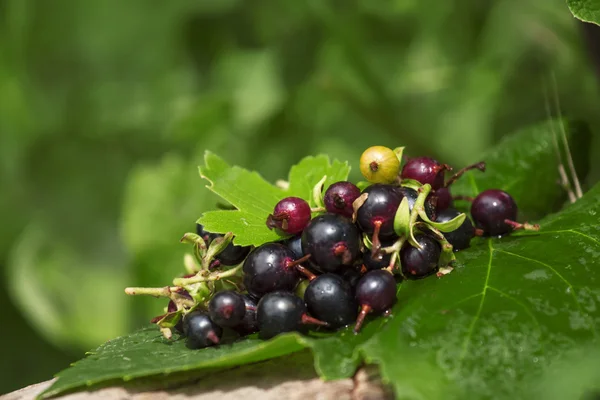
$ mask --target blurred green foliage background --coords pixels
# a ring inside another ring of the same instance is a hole
[[[182,270],[183,246],[177,243],[183,232],[190,231],[201,212],[214,207],[215,198],[206,190],[195,169],[207,148],[233,163],[257,170],[270,180],[284,177],[290,165],[306,155],[322,152],[353,162],[355,179],[359,154],[369,145],[408,146],[409,154],[428,154],[457,166],[475,161],[505,133],[546,118],[543,85],[554,72],[564,113],[588,122],[596,133],[600,122],[599,86],[579,27],[562,0],[331,0],[193,0],[151,1],[0,0],[0,265],[3,274],[0,301],[2,324],[0,394],[46,378],[83,355],[83,351],[144,324],[165,305],[154,299],[126,298],[122,289],[129,285],[163,286]],[[595,165],[587,184],[598,179],[600,171]],[[597,135],[592,158],[600,155]]]

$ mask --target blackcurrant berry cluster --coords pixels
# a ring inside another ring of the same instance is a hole
[[[485,162],[480,162],[466,167],[446,179],[451,167],[428,157],[412,158],[403,163],[403,148],[392,149],[375,145],[364,152],[360,160],[360,170],[367,181],[358,185],[348,181],[335,182],[324,189],[325,176],[313,189],[311,202],[299,197],[283,197],[265,217],[265,227],[278,233],[280,240],[249,247],[233,245],[234,233],[214,234],[197,225],[196,232],[184,235],[182,241],[193,245],[194,252],[185,259],[187,273],[173,282],[173,286],[161,288],[127,288],[126,293],[168,297],[170,301],[164,314],[153,319],[166,337],[171,337],[173,328],[186,338],[189,348],[200,348],[219,344],[227,331],[242,336],[257,333],[260,338],[268,339],[285,332],[304,332],[310,329],[334,330],[354,324],[354,332],[358,334],[367,315],[389,315],[396,300],[397,287],[402,281],[420,279],[433,275],[440,277],[451,271],[456,252],[469,247],[473,237],[504,235],[516,229],[539,229],[536,225],[517,223],[517,206],[510,194],[498,189],[486,190],[474,198],[451,195],[451,185],[470,169],[485,171]],[[471,201],[470,217],[453,207],[455,199]]]

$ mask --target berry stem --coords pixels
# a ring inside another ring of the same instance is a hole
[[[419,193],[417,199],[416,199],[410,214],[409,227],[409,235],[408,239],[411,245],[416,248],[421,249],[421,245],[417,242],[414,236],[414,227],[417,222],[419,215],[419,211],[424,212],[424,208],[425,202],[428,196],[431,191],[431,185],[425,184],[419,189]]]
[[[168,286],[163,287],[159,288],[134,287],[129,287],[124,290],[127,295],[148,295],[156,297],[170,297],[172,289],[177,292],[180,288],[172,288]]]
[[[310,271],[306,268],[301,265],[297,264],[299,265],[295,265],[295,268],[301,273],[310,281],[314,280],[317,276]]]
[[[362,305],[358,316],[356,320],[355,326],[353,330],[354,333],[357,334],[359,333],[366,317],[371,311],[371,307],[367,305]]]
[[[504,222],[509,225],[514,229],[512,230],[518,230],[539,231],[541,225],[537,224],[531,224],[527,222],[523,223],[521,223],[507,219],[505,219]]]
[[[290,261],[286,261],[286,267],[289,267],[287,268],[302,266],[299,264],[301,264],[307,261],[311,258],[312,254],[308,254],[296,260]]]
[[[430,225],[425,223],[420,222],[415,225],[419,228],[427,230],[433,234],[440,245],[442,250],[442,253],[439,261],[439,265],[445,267],[449,265],[457,259],[454,253],[452,244],[449,243],[441,231]]]
[[[477,169],[483,172],[485,172],[486,168],[486,166],[485,162],[481,161],[481,162],[476,163],[463,168],[453,175],[446,183],[444,187],[448,187],[458,180],[462,175],[468,171],[475,169]]]
[[[242,263],[236,267],[228,270],[210,274],[206,271],[202,271],[198,272],[195,276],[188,278],[178,278],[174,279],[173,284],[176,286],[184,287],[195,283],[217,281],[226,278],[234,276],[242,269],[243,265]]]
[[[465,201],[473,203],[472,202],[474,201],[474,197],[461,195],[457,195],[452,197],[454,201],[455,200],[461,200]]]
[[[325,207],[312,207],[311,209],[311,213],[315,213],[324,212],[326,211]]]
[[[195,257],[188,253],[184,255],[184,267],[188,275],[189,274],[196,274],[200,269],[196,261]]]
[[[301,321],[302,324],[309,324],[321,326],[326,326],[330,325],[326,322],[317,319],[312,317],[305,313],[306,314],[302,314]]]
[[[379,237],[379,235],[382,223],[381,221],[373,221],[374,229],[371,242],[372,244],[371,252],[373,257],[378,257],[381,247],[381,243]]]

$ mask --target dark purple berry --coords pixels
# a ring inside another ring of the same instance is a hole
[[[183,326],[184,335],[187,336],[187,346],[192,349],[198,349],[207,347],[218,344],[222,335],[222,329],[211,320],[207,314],[199,311],[192,311],[184,317]]]
[[[258,326],[256,318],[257,304],[250,296],[244,295],[242,297],[244,301],[245,307],[245,314],[241,322],[236,326],[233,329],[241,335],[244,336],[254,333],[258,331]]]
[[[240,294],[230,290],[217,292],[209,302],[208,309],[211,320],[221,327],[227,327],[231,328],[236,326],[242,322],[245,314],[245,305],[244,300]]]
[[[311,210],[309,204],[303,199],[296,197],[287,197],[277,203],[272,214],[267,219],[267,226],[271,229],[275,228],[285,234],[298,234],[302,232],[311,219]]]
[[[418,197],[418,192],[412,188],[404,187],[399,187],[398,189],[403,196],[407,198],[409,209],[411,212]],[[430,201],[425,201],[424,207],[426,215],[432,220],[436,219],[435,207],[431,203]]]
[[[471,214],[477,227],[483,230],[484,234],[493,236],[506,234],[512,230],[512,226],[505,220],[516,221],[518,210],[515,200],[506,192],[498,189],[491,189],[480,193],[474,200],[471,207]]]
[[[295,267],[296,257],[292,251],[284,245],[279,243],[268,243],[262,245],[251,252],[246,259],[243,265],[243,278],[244,286],[252,296],[259,298],[267,293],[279,290],[284,290],[293,291],[301,276]]]
[[[379,253],[375,258],[372,253],[370,249],[365,249],[363,256],[363,264],[367,270],[376,270],[388,267],[391,261],[391,254],[379,252]]]
[[[350,182],[344,181],[333,183],[326,191],[324,197],[324,204],[327,211],[333,213],[339,214],[349,218],[351,218],[354,212],[353,207],[353,203],[361,194],[360,190],[357,186]]]
[[[303,324],[310,324],[325,325],[327,324],[308,316],[305,304],[302,299],[291,293],[287,292],[277,291],[265,295],[259,302],[257,306],[257,322],[259,330],[259,336],[263,339],[268,339],[282,333],[299,330]]]
[[[364,189],[363,194],[368,192],[368,196],[364,204],[357,210],[357,220],[358,224],[363,231],[369,235],[375,236],[378,230],[378,238],[390,238],[395,236],[393,225],[394,218],[400,204],[404,196],[399,187],[387,184],[374,184]]]
[[[358,229],[354,223],[349,219],[338,214],[326,213],[313,218],[304,231],[301,240],[303,253],[311,256],[310,260],[319,270],[327,272],[334,272],[340,269],[344,266],[352,265],[359,253],[360,249],[360,238]]]
[[[343,327],[355,321],[358,311],[358,306],[355,299],[351,284],[338,275],[330,273],[326,273],[311,280],[304,294],[304,299],[308,310],[311,315],[320,320],[328,323],[330,327],[335,328]]]
[[[471,240],[474,236],[475,232],[473,225],[470,219],[466,217],[462,225],[453,231],[443,233],[444,236],[449,243],[452,244],[454,252],[468,248]],[[437,222],[443,223],[451,220],[457,217],[460,213],[457,209],[449,208],[437,214]]]
[[[393,275],[386,270],[375,270],[366,273],[359,281],[356,288],[356,298],[361,310],[356,321],[356,325],[354,329],[355,334],[359,332],[367,314],[372,313],[382,313],[390,309],[396,301],[396,281]]]
[[[404,166],[401,173],[402,179],[410,179],[415,180],[423,184],[430,184],[433,189],[436,190],[444,186],[444,171],[450,168],[446,164],[440,164],[437,160],[427,157],[417,157],[409,160]]]
[[[414,247],[407,242],[400,252],[400,257],[403,275],[408,279],[420,279],[435,273],[438,269],[438,265],[441,253],[441,248],[440,244],[428,235],[415,235],[416,242],[420,244],[422,248]]]
[[[244,260],[251,250],[251,246],[244,246],[234,245],[233,242],[230,242],[227,247],[214,257],[219,261],[221,265],[230,266],[240,264]]]
[[[441,187],[443,188],[438,189],[430,195],[431,198],[435,198],[435,207],[437,214],[453,206],[453,201],[450,189],[446,187]]]
[[[351,268],[346,268],[336,273],[340,276],[346,281],[350,284],[353,289],[355,288],[358,282],[362,276],[361,272],[355,267],[349,267]]]
[[[295,236],[283,242],[294,254],[297,259],[302,258],[304,255],[302,251],[301,238],[300,234],[299,236]]]

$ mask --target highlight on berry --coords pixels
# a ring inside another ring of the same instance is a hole
[[[470,170],[486,171],[486,164],[482,161],[457,170],[430,157],[404,158],[404,147],[393,149],[375,145],[365,150],[359,160],[360,171],[367,182],[332,181],[325,189],[326,175],[304,198],[282,195],[270,213],[265,213],[263,229],[271,230],[278,240],[251,246],[235,245],[235,232],[210,232],[197,223],[195,231],[184,234],[180,242],[191,245],[192,251],[184,257],[185,271],[168,286],[152,288],[134,287],[124,289],[128,295],[149,295],[168,299],[163,313],[152,320],[168,340],[176,334],[185,339],[190,350],[219,345],[235,338],[253,335],[265,340],[287,332],[298,332],[308,334],[312,331],[331,332],[341,329],[350,329],[357,335],[370,319],[392,315],[392,308],[403,307],[397,300],[398,287],[413,280],[441,278],[452,271],[457,252],[469,248],[474,237],[507,235],[516,230],[538,230],[540,226],[518,221],[518,205],[509,193],[500,189],[487,189],[474,196],[453,193],[452,185]]]

